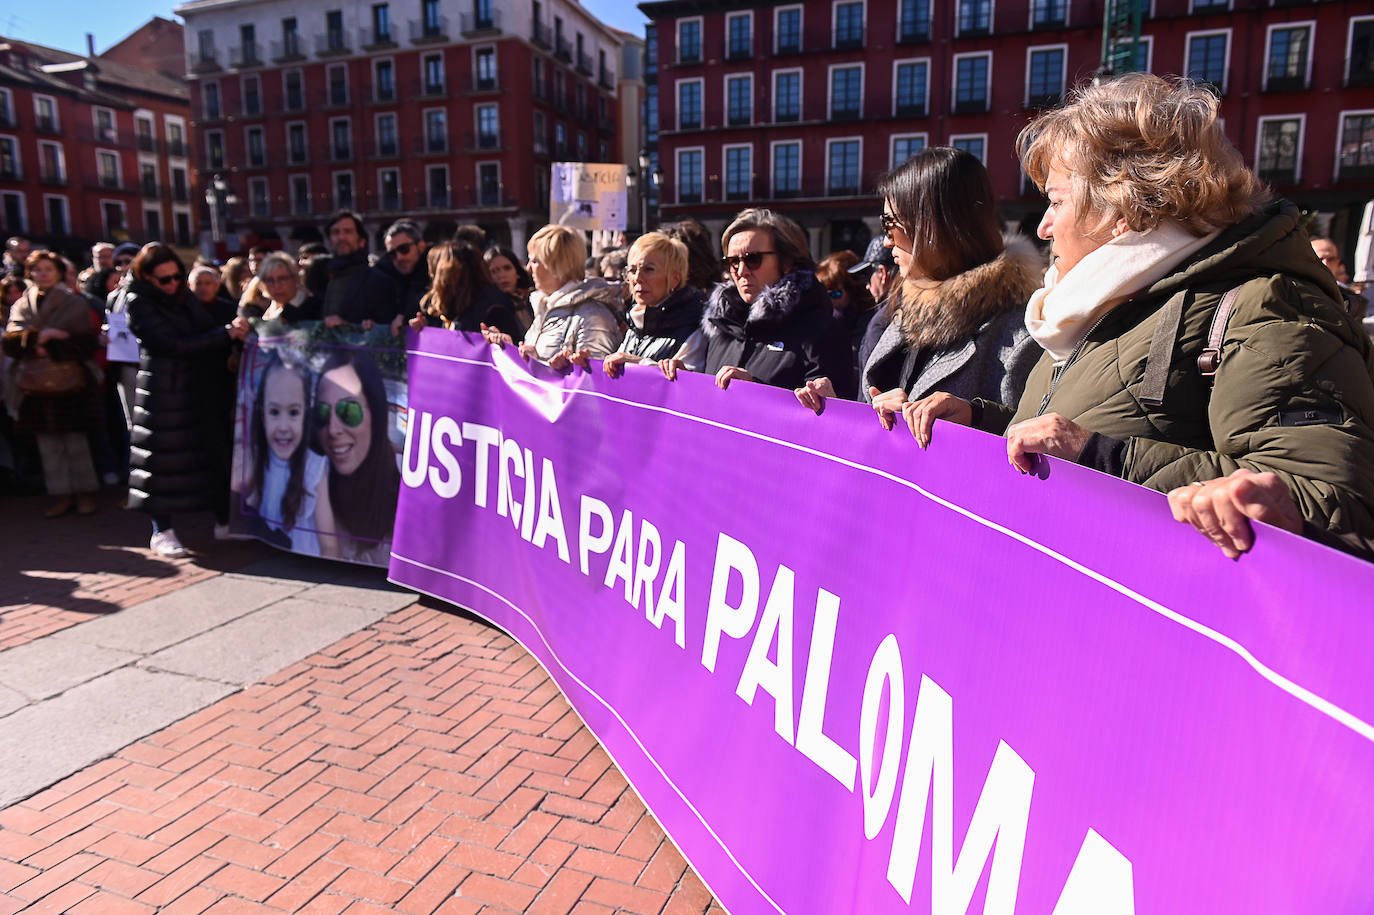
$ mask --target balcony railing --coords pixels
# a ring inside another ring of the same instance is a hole
[[[494,34],[502,31],[502,9],[491,9],[489,15],[478,16],[473,12],[465,12],[461,14],[460,21],[461,32],[466,37],[487,34]]]
[[[372,100],[377,103],[390,103],[397,101],[397,93],[394,85],[384,86],[373,86]]]
[[[447,41],[449,32],[447,17],[439,17],[438,21],[430,20],[411,20],[409,24],[409,32],[412,43],[419,44]]]
[[[469,206],[473,208],[505,208],[517,206],[519,201],[502,193],[502,187],[482,187],[470,189],[467,198]]]
[[[903,21],[899,24],[896,43],[903,44],[924,43],[930,41],[930,23],[928,19],[914,19]]]
[[[18,117],[12,110],[0,111],[0,128],[11,129],[16,129],[21,125]]]
[[[68,181],[65,171],[42,171],[39,180],[41,184],[52,186],[63,186],[67,185]]]
[[[0,180],[7,181],[15,181],[22,180],[22,174],[17,167],[0,167]]]
[[[147,134],[136,134],[136,145],[138,150],[144,152],[157,152],[157,141],[154,136]]]
[[[549,26],[536,20],[532,22],[531,37],[531,42],[535,45],[545,50],[550,49],[553,45],[552,29]]]
[[[316,55],[322,57],[334,56],[348,54],[351,50],[348,43],[346,34],[341,30],[335,30],[316,37],[315,45]]]
[[[467,134],[467,148],[472,151],[492,151],[504,149],[503,134],[499,129],[495,131],[482,131]]]
[[[59,124],[55,118],[38,115],[35,118],[34,127],[35,131],[39,133],[56,135],[61,132]]]
[[[378,139],[375,146],[376,150],[375,156],[378,158],[393,158],[399,156],[399,142],[397,138],[390,138]]]
[[[142,197],[150,199],[157,199],[160,195],[160,190],[156,180],[145,180],[140,181],[140,189]]]
[[[183,140],[168,140],[166,146],[166,154],[171,157],[183,157],[187,155],[187,147]]]
[[[263,64],[257,41],[243,44],[229,48],[229,59],[231,68],[238,69],[259,66]]]
[[[174,202],[187,202],[189,199],[189,189],[183,186],[174,186],[172,192],[172,198]]]
[[[963,99],[956,99],[955,103],[953,107],[953,112],[957,114],[974,113],[982,113],[989,110],[988,97],[985,95],[980,97]]]
[[[99,189],[116,190],[122,188],[122,183],[119,175],[106,173],[98,176],[97,181],[93,186]]]
[[[613,90],[615,86],[615,74],[603,66],[600,70],[598,78],[598,83],[602,89],[609,91]]]
[[[422,136],[414,138],[413,148],[416,153],[423,155],[446,154],[449,149],[448,136],[435,134]]]
[[[571,45],[565,38],[557,37],[554,52],[555,56],[566,62],[571,62],[573,53]]]
[[[497,91],[500,87],[499,74],[493,74],[485,76],[481,76],[469,74],[464,77],[464,92],[469,93],[477,93]]]
[[[924,101],[911,101],[905,102],[899,101],[896,106],[896,116],[903,118],[922,118],[926,116],[926,107]]]
[[[1364,56],[1355,58],[1347,58],[1345,71],[1348,75],[1345,83],[1346,87],[1351,88],[1374,86],[1374,60],[1368,52]]]
[[[1269,92],[1302,91],[1308,89],[1306,74],[1298,75],[1269,75],[1265,82],[1264,91]]]
[[[577,56],[576,68],[578,72],[585,76],[590,77],[594,74],[593,63],[591,57],[583,51],[579,50]]]
[[[217,49],[203,49],[196,53],[190,64],[190,71],[197,74],[217,71],[222,69]]]
[[[330,157],[333,162],[344,162],[349,161],[353,158],[352,153],[352,144],[348,142],[335,142],[330,144]]]
[[[349,95],[346,84],[335,84],[319,92],[319,104],[326,108],[334,108],[347,107],[349,103]]]
[[[724,55],[726,60],[742,60],[752,57],[752,41],[727,41]]]
[[[426,79],[418,79],[411,82],[412,97],[423,99],[443,98],[447,92],[446,82],[432,82]]]
[[[279,41],[272,41],[271,46],[273,62],[282,63],[301,60],[305,58],[298,35],[294,35]]]
[[[375,50],[395,47],[397,43],[393,32],[389,30],[380,32],[370,27],[358,29],[356,39],[359,46],[364,50]]]
[[[550,145],[547,137],[535,136],[533,143],[533,152],[536,157],[547,158],[550,154]]]

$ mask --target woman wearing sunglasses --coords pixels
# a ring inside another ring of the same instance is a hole
[[[218,392],[231,340],[243,340],[251,328],[241,316],[228,325],[218,323],[186,288],[186,269],[173,248],[152,242],[142,248],[131,266],[132,279],[126,300],[130,328],[139,341],[141,356],[131,437],[131,469],[129,481],[129,507],[152,514],[153,534],[149,545],[156,554],[180,559],[187,554],[173,528],[173,514],[212,508],[216,519],[216,537],[227,536],[228,498],[232,444],[230,416],[225,415]]]
[[[843,329],[834,318],[830,298],[816,278],[804,231],[793,221],[768,209],[753,208],[742,211],[722,234],[723,264],[731,282],[719,284],[711,294],[702,323],[705,340],[705,371],[715,376],[716,384],[723,389],[736,380],[794,388],[814,379],[829,378],[840,395],[852,394],[851,352]],[[684,366],[680,359],[664,359],[659,365],[671,381]]]
[[[872,403],[884,428],[890,429],[903,404],[941,390],[963,398],[984,397],[1007,403],[1018,398],[1041,351],[1024,326],[1024,305],[1040,283],[1045,264],[1028,239],[1002,239],[991,182],[983,164],[972,154],[950,147],[932,147],[921,151],[879,181],[878,192],[884,203],[881,225],[902,277],[896,313],[863,367],[859,394]],[[796,391],[801,402],[819,413],[823,391],[814,386]]]
[[[321,550],[347,560],[381,566],[388,563],[400,480],[397,457],[388,437],[389,408],[382,375],[371,356],[363,350],[336,349],[321,369],[313,410],[318,445],[329,461],[328,500],[333,512],[337,545],[321,535]]]

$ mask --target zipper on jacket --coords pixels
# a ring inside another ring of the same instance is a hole
[[[1042,415],[1048,406],[1060,380],[1064,372],[1076,361],[1088,339],[1115,309],[1111,309],[1098,318],[1088,332],[1080,341],[1065,362],[1054,369],[1049,390],[1042,400],[1034,417]],[[1126,305],[1129,300],[1121,304]]]

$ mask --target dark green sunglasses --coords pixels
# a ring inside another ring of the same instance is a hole
[[[342,423],[349,428],[357,428],[364,420],[364,407],[359,401],[351,398],[344,398],[336,402],[333,408],[334,412]],[[330,419],[330,404],[320,401],[316,406],[316,418],[320,426],[326,426]]]

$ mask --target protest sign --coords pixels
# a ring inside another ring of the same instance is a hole
[[[1065,915],[1142,912],[1368,911],[1373,908],[1374,676],[1366,656],[1374,638],[1374,567],[1273,528],[1260,529],[1253,552],[1233,563],[1191,528],[1171,521],[1163,495],[1060,461],[1043,461],[1034,476],[1009,469],[1004,440],[942,422],[926,452],[902,429],[882,432],[868,407],[831,401],[819,418],[798,405],[790,392],[739,382],[724,391],[691,372],[669,384],[653,366],[631,366],[621,380],[576,370],[565,376],[457,334],[427,331],[410,339],[410,418],[390,577],[473,609],[510,631],[545,667],[730,913],[1026,912]]]
[[[592,231],[624,231],[626,227],[627,195],[627,166],[623,164],[569,162],[553,163],[550,187],[550,201],[551,223]]]
[[[315,321],[288,327],[275,322],[256,325],[260,335],[247,340],[239,365],[230,522],[231,533],[255,537],[293,552],[385,567],[399,482],[398,453],[405,437],[405,355],[401,340],[382,327],[367,334],[330,329]]]

